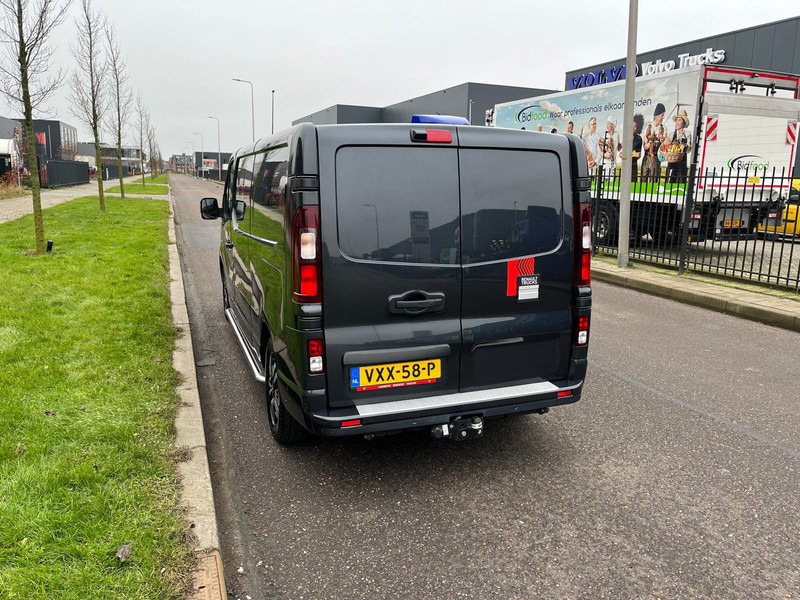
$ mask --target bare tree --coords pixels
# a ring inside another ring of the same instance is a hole
[[[106,37],[108,57],[108,73],[110,77],[110,87],[111,115],[109,121],[109,125],[115,138],[121,198],[125,198],[123,175],[122,150],[122,135],[123,129],[130,115],[132,96],[128,84],[128,75],[126,69],[126,62],[122,56],[121,50],[116,38],[114,27],[109,23],[106,27]]]
[[[145,185],[145,176],[144,171],[145,155],[144,151],[147,127],[149,120],[149,116],[145,108],[140,94],[138,94],[136,101],[137,137],[139,145],[140,159],[140,168],[142,176],[142,184]]]
[[[61,71],[54,73],[49,72],[50,61],[54,51],[48,44],[50,36],[56,27],[65,19],[70,0],[61,3],[57,0],[39,0],[33,3],[28,0],[0,0],[0,33],[8,60],[0,61],[0,90],[14,106],[18,107],[24,113],[26,146],[30,169],[30,184],[32,189],[36,250],[39,254],[45,250],[45,239],[41,200],[39,169],[33,125],[33,114],[61,83],[63,79]]]
[[[155,128],[150,123],[149,115],[148,114],[147,123],[147,130],[146,132],[149,155],[149,161],[151,180],[156,176],[155,169],[155,144],[156,146],[155,137]]]
[[[104,91],[107,69],[102,43],[106,19],[101,13],[92,10],[91,0],[81,0],[81,12],[76,22],[77,45],[72,50],[78,66],[73,75],[71,82],[71,91],[72,113],[92,131],[94,141],[97,170],[98,192],[101,211],[105,211],[105,202],[103,186],[102,165],[100,146],[100,128],[107,105]]]

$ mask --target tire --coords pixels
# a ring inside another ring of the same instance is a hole
[[[611,247],[617,245],[618,229],[618,214],[616,208],[608,201],[602,200],[599,205],[596,218],[595,245]]]
[[[307,436],[304,428],[296,421],[286,409],[282,400],[282,394],[278,376],[277,362],[270,343],[267,353],[267,374],[265,385],[266,397],[270,430],[275,440],[282,445],[292,445],[302,440]]]

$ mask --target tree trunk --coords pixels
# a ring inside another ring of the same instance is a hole
[[[96,156],[97,172],[98,192],[99,196],[100,210],[104,213],[106,209],[105,202],[103,184],[102,166],[100,145],[98,139],[97,126],[93,127],[94,138],[95,154]]]
[[[28,58],[26,40],[24,33],[22,0],[17,0],[17,21],[19,36],[19,59],[25,120],[26,142],[29,158],[30,173],[29,178],[32,191],[35,234],[36,252],[42,254],[45,250],[45,239],[42,208],[41,207],[41,190],[39,174],[39,167],[33,126],[32,109],[28,78]]]
[[[120,193],[122,199],[125,199],[125,195],[123,177],[122,149],[121,146],[121,131],[118,130],[117,145],[117,159],[119,175]]]

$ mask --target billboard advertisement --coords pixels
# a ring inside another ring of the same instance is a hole
[[[691,136],[694,129],[702,74],[697,68],[688,71],[637,78],[635,86],[634,123],[623,123],[624,97],[624,81],[588,88],[567,91],[510,103],[497,105],[494,116],[494,126],[549,133],[575,133],[583,140],[589,165],[593,170],[599,167],[611,170],[621,165],[621,148],[623,135],[634,135],[634,150],[639,156],[634,155],[642,170],[648,161],[653,169],[658,158],[658,151],[670,147],[683,153],[683,164],[691,160],[692,141]]]

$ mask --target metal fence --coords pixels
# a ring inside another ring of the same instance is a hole
[[[681,271],[688,269],[800,289],[800,173],[789,174],[785,171],[709,170],[697,175],[693,166],[687,176],[658,175],[632,182],[629,256],[633,259],[676,267]],[[595,248],[603,253],[616,254],[619,234],[619,203],[621,176],[618,171],[611,173],[598,172],[592,179],[593,222]]]
[[[52,159],[46,161],[41,169],[40,177],[43,185],[51,188],[85,183],[89,183],[89,167],[88,162],[59,160]]]

